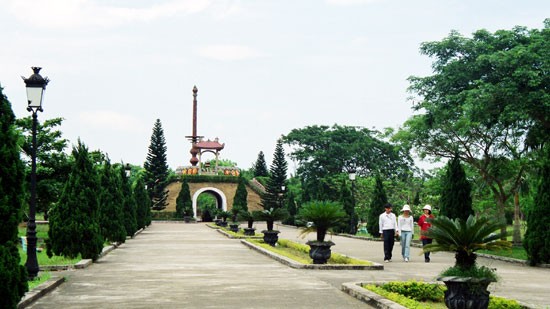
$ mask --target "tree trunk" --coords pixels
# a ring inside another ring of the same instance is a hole
[[[513,245],[516,246],[520,246],[522,245],[521,232],[520,211],[519,198],[519,192],[516,191],[514,197],[514,215],[513,236]]]

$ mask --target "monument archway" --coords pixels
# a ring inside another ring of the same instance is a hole
[[[213,187],[206,187],[196,190],[192,197],[192,201],[193,213],[194,218],[197,219],[197,201],[200,194],[205,193],[211,194],[216,200],[216,207],[225,211],[229,210],[228,209],[227,204],[227,200],[226,196],[223,191],[217,188]]]

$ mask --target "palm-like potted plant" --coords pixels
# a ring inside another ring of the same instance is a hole
[[[222,218],[222,221],[218,224],[222,227],[227,227],[227,217],[228,219],[231,215],[231,212],[227,211],[221,211],[217,214]]]
[[[254,218],[258,221],[266,221],[267,229],[262,231],[264,235],[263,241],[274,247],[278,240],[278,234],[281,233],[277,230],[273,230],[274,222],[278,220],[284,220],[288,216],[288,212],[282,208],[269,208],[271,209],[266,209],[262,211],[254,211],[253,214]]]
[[[312,232],[316,232],[316,241],[311,240],[306,243],[310,246],[310,250],[309,254],[312,259],[314,264],[326,264],[331,255],[331,251],[330,247],[335,244],[331,241],[325,241],[326,234],[331,231],[332,228],[338,225],[346,219],[346,214],[341,204],[337,202],[327,201],[312,201],[304,204],[300,209],[298,215],[298,219],[304,221],[314,223],[310,226],[303,227],[300,235],[303,237]]]
[[[455,219],[450,219],[444,216],[438,217],[430,220],[432,227],[427,231],[426,236],[433,239],[434,243],[425,246],[423,250],[427,252],[434,252],[443,251],[455,253],[455,265],[443,271],[438,279],[446,284],[445,301],[448,308],[487,308],[489,303],[489,292],[487,288],[490,283],[498,280],[494,271],[484,266],[478,267],[476,263],[477,254],[475,252],[482,249],[487,250],[498,250],[511,247],[511,243],[504,240],[508,233],[499,231],[505,223],[496,222],[484,217],[477,219],[471,214],[467,220]]]
[[[253,214],[249,211],[240,211],[238,215],[238,219],[247,222],[247,228],[244,228],[244,234],[248,236],[254,236],[255,234],[255,228],[253,228],[253,224],[255,219]]]

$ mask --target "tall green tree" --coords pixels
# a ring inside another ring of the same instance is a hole
[[[547,157],[543,162],[540,172],[540,178],[533,206],[529,212],[527,218],[527,229],[523,243],[528,255],[530,264],[535,265],[541,263],[550,263],[550,230],[548,227],[548,221],[550,210],[550,158],[550,147],[546,146]]]
[[[504,219],[506,204],[521,184],[526,168],[530,163],[530,150],[539,148],[550,134],[550,96],[546,87],[550,82],[548,71],[550,61],[550,20],[546,20],[544,29],[529,30],[524,27],[516,27],[511,30],[499,30],[494,33],[484,30],[476,31],[471,38],[467,38],[454,31],[441,41],[423,43],[420,52],[435,59],[432,66],[434,74],[426,77],[410,77],[410,91],[415,94],[413,109],[420,113],[407,120],[398,136],[415,148],[421,157],[452,158],[456,155],[479,174],[494,196],[501,219]]]
[[[298,162],[297,175],[302,179],[303,201],[314,200],[333,200],[340,195],[341,174],[347,174],[351,168],[355,169],[358,176],[368,176],[373,173],[382,173],[387,177],[392,179],[408,177],[412,166],[412,159],[407,150],[399,145],[385,141],[386,135],[376,131],[358,127],[334,125],[335,126],[310,126],[300,129],[295,129],[283,137],[283,141],[291,147],[290,157]]]
[[[367,224],[367,231],[374,237],[380,237],[379,228],[379,218],[380,214],[384,211],[384,207],[388,202],[387,196],[384,187],[382,180],[380,175],[375,175],[375,186],[371,203],[368,211]]]
[[[133,192],[136,202],[136,218],[137,228],[140,229],[144,228],[151,224],[151,201],[148,196],[147,192],[145,189],[145,183],[140,175],[137,179],[133,188]]]
[[[253,167],[254,175],[256,177],[265,177],[269,176],[269,174],[263,151],[260,151],[258,155],[257,159]]]
[[[126,230],[126,235],[132,237],[138,231],[136,215],[137,211],[137,206],[135,198],[132,191],[131,184],[124,168],[124,164],[118,165],[118,174],[119,176],[117,180],[121,189],[122,193],[122,200],[123,216],[124,226]]]
[[[68,156],[65,152],[68,141],[62,137],[62,132],[56,128],[62,125],[63,118],[53,118],[37,124],[37,130],[36,143],[37,147],[36,168],[37,182],[36,184],[37,200],[36,204],[38,212],[44,212],[47,219],[47,211],[51,205],[58,201],[65,182],[70,171],[70,164]],[[22,132],[24,137],[21,147],[26,164],[26,168],[27,182],[30,187],[30,166],[32,146],[32,117],[28,117],[17,119],[16,124]]]
[[[74,161],[68,178],[58,203],[50,209],[49,228],[47,246],[47,253],[50,257],[54,254],[74,258],[81,254],[82,258],[96,260],[102,251],[104,239],[102,235],[98,217],[99,199],[99,181],[98,176],[90,157],[87,147],[79,140],[77,146],[73,147],[72,154]]]
[[[459,218],[465,222],[469,216],[474,214],[472,207],[471,186],[468,180],[458,157],[455,157],[448,162],[446,173],[442,180],[442,189],[439,206],[440,208],[440,215],[453,219]]]
[[[100,183],[99,206],[99,211],[98,216],[102,234],[104,238],[111,242],[117,242],[124,243],[126,239],[126,230],[124,225],[123,204],[123,199],[121,183],[118,181],[116,173],[118,173],[111,164],[108,158],[104,163],[100,172]]]
[[[185,216],[193,216],[192,202],[189,185],[187,180],[188,179],[184,177],[181,185],[181,189],[176,199],[176,218],[182,218]]]
[[[246,180],[243,176],[239,176],[238,186],[237,187],[233,201],[232,211],[233,217],[233,221],[236,221],[239,213],[244,212],[248,212],[248,203],[247,201],[248,197],[248,193],[246,189]]]
[[[282,140],[278,140],[276,145],[272,163],[270,167],[270,174],[266,186],[266,192],[261,196],[262,206],[267,210],[272,208],[274,209],[281,208],[284,195],[284,191],[283,187],[286,187],[286,182],[288,165],[285,158],[284,150],[282,144]]]
[[[23,202],[24,165],[20,158],[18,142],[19,137],[15,125],[15,116],[12,110],[11,105],[7,98],[3,93],[4,88],[0,87],[0,223],[0,283],[0,308],[17,308],[17,304],[28,289],[27,280],[27,273],[25,267],[20,264],[20,256],[17,248],[18,238],[18,232],[17,227],[21,219],[21,213]]]
[[[354,192],[350,189],[346,181],[342,181],[342,186],[340,192],[340,201],[347,216],[346,225],[345,223],[344,232],[353,235],[356,233],[356,229],[358,222],[358,218],[355,212],[355,201],[353,196]]]
[[[167,185],[167,178],[169,174],[169,169],[167,163],[166,151],[167,149],[164,133],[160,119],[157,119],[154,125],[147,156],[146,162],[143,164],[146,171],[146,183],[150,198],[152,202],[152,208],[155,210],[161,210],[166,208],[168,192],[166,189]]]

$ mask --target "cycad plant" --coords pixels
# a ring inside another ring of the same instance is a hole
[[[303,228],[300,234],[302,237],[312,232],[317,232],[317,242],[324,242],[325,236],[333,227],[337,226],[346,219],[346,215],[340,203],[329,201],[312,201],[304,204],[300,209],[297,217],[302,221],[313,222],[312,226]]]
[[[253,214],[254,218],[258,221],[266,221],[267,228],[268,232],[273,230],[274,222],[278,220],[283,220],[287,218],[289,213],[285,210],[287,209],[279,208],[271,208],[266,210],[258,211],[254,211]]]
[[[437,217],[431,220],[431,228],[427,231],[426,236],[433,239],[434,243],[425,246],[423,251],[435,252],[442,251],[455,252],[455,268],[463,272],[467,272],[475,267],[477,255],[475,252],[479,250],[498,250],[512,247],[511,243],[503,240],[509,233],[499,231],[505,223],[496,222],[484,217],[477,219],[471,214],[465,221],[460,219],[450,219],[444,216]]]

